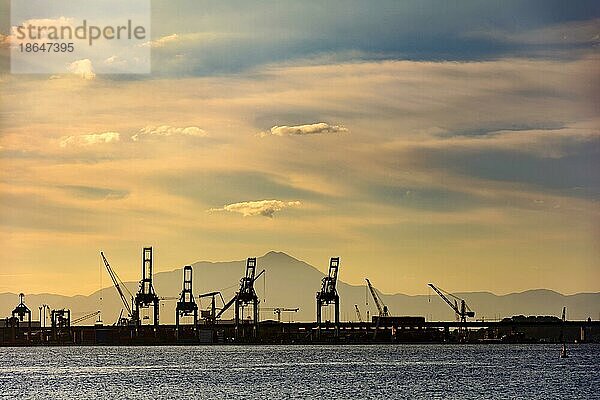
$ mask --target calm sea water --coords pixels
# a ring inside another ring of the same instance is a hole
[[[421,399],[441,398],[464,399],[486,398],[501,399],[531,398],[540,399],[587,399],[600,398],[600,345],[571,345],[569,359],[559,359],[559,345],[499,345],[282,346],[142,347],[70,347],[0,348],[0,398],[41,399],[76,399],[109,398],[116,399],[201,398],[295,398],[318,399],[406,398]]]

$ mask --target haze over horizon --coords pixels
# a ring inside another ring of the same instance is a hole
[[[104,250],[123,281],[139,281],[141,247],[154,246],[155,272],[171,270],[201,260],[241,260],[277,249],[326,271],[330,256],[342,257],[341,280],[359,286],[367,275],[383,293],[424,294],[430,281],[452,292],[489,291],[500,295],[542,287],[566,294],[600,291],[600,138],[599,95],[600,3],[586,0],[566,7],[559,1],[495,1],[446,5],[427,1],[382,1],[377,3],[340,1],[249,4],[241,0],[227,2],[153,1],[151,76],[115,76],[95,74],[91,63],[80,74],[12,75],[8,71],[7,18],[0,19],[0,239],[4,255],[0,272],[0,292],[84,294],[110,284],[98,253]],[[8,1],[0,2],[1,15],[9,15]]]
[[[39,295],[48,294],[66,296],[70,297],[77,296],[91,296],[95,294],[100,290],[107,290],[111,291],[114,287],[103,265],[101,271],[104,276],[98,278],[98,287],[93,289],[89,292],[85,293],[37,292],[26,292],[25,295]],[[496,292],[483,288],[472,290],[460,290],[460,288],[451,291],[454,293],[488,293],[499,296],[529,292],[540,291],[547,291],[554,292],[561,295],[570,295],[588,293],[600,293],[600,291],[564,293],[551,288],[537,287],[533,287],[527,289],[504,292]],[[275,250],[271,250],[262,255],[255,255],[259,260],[272,254],[281,255],[286,257],[309,265],[315,268],[325,275],[327,271],[328,264],[324,264],[324,268],[320,268],[289,253]],[[397,295],[418,296],[426,294],[431,295],[432,293],[426,284],[433,283],[442,287],[445,285],[437,281],[428,281],[423,283],[422,291],[413,293],[409,293],[401,291],[389,292],[376,289],[384,295]],[[245,264],[246,258],[237,260],[200,260],[185,264],[186,265],[211,264],[218,265],[222,263],[238,263]],[[184,264],[178,267],[159,269],[161,270],[154,269],[154,275],[159,275],[182,271]],[[365,286],[364,278],[369,276],[365,275],[359,282],[354,283],[344,280],[343,267],[340,276],[340,282],[353,286]],[[135,292],[140,279],[132,279],[123,281],[133,286]],[[8,290],[3,293],[12,293],[16,295],[20,291]],[[168,293],[169,296],[178,295],[178,293]],[[197,279],[203,280],[203,277],[195,275]],[[243,273],[243,268],[240,268],[240,278]],[[235,281],[231,289],[235,291]],[[113,269],[115,264],[111,262]],[[277,265],[271,265],[271,267],[277,267]],[[120,271],[116,271],[118,275]]]
[[[285,318],[297,321],[315,321],[315,294],[320,288],[324,274],[313,266],[282,252],[271,251],[257,258],[257,269],[266,271],[254,285],[260,301],[261,319],[273,319],[273,307],[299,308],[297,312],[287,314]],[[514,294],[498,295],[484,291],[472,292],[453,292],[459,297],[464,299],[480,320],[499,319],[516,315],[559,315],[563,307],[567,307],[567,315],[570,320],[581,320],[598,317],[600,293],[586,293],[565,295],[545,289],[537,289]],[[54,308],[69,308],[75,318],[100,310],[105,323],[110,324],[117,320],[123,305],[111,281],[105,283],[105,287],[88,295],[70,297],[57,294],[27,294],[24,301],[33,311],[44,303]],[[201,310],[210,308],[210,302],[197,296],[203,293],[222,291],[223,303],[230,300],[239,289],[239,280],[244,275],[246,260],[219,262],[198,262],[192,264],[193,276],[192,291]],[[429,320],[452,320],[455,316],[453,311],[432,289],[417,295],[381,292],[378,288],[381,282],[370,280],[392,315],[424,316]],[[341,264],[337,288],[340,298],[341,319],[356,322],[355,304],[366,318],[367,313],[376,316],[377,310],[363,280],[359,285],[351,285],[344,281],[343,268]],[[182,288],[182,268],[155,274],[153,282],[157,295],[164,299],[160,304],[160,322],[165,323],[174,323],[174,306]],[[9,314],[17,302],[17,294],[0,293],[0,315]],[[139,288],[138,281],[122,282],[133,296]],[[223,321],[234,317],[231,308],[222,316]],[[324,308],[324,314],[331,318],[331,308]],[[444,290],[444,282],[432,282]],[[221,306],[220,297],[217,301],[217,307]],[[151,313],[146,309],[144,315]]]

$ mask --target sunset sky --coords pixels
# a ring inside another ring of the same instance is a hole
[[[430,281],[450,291],[491,291],[499,294],[543,287],[566,293],[600,290],[600,3],[596,1],[492,1],[470,2],[398,1],[165,1],[152,2],[152,75],[94,75],[94,65],[85,66],[89,73],[49,75],[10,75],[7,45],[1,49],[0,102],[0,292],[87,294],[111,283],[100,264],[99,251],[104,251],[123,280],[140,280],[141,246],[155,246],[155,271],[168,271],[199,260],[238,260],[277,249],[326,270],[329,256],[341,256],[340,280],[361,285],[367,275],[385,293],[425,294]],[[8,34],[7,1],[2,0],[0,32]]]

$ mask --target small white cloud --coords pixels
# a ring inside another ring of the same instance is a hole
[[[71,72],[78,75],[86,80],[93,80],[96,76],[91,60],[87,59],[82,59],[73,62],[67,65],[67,69]]]
[[[2,34],[0,32],[0,48],[6,48],[10,47],[11,41],[11,36]]]
[[[171,34],[173,35],[169,35],[161,37],[152,41],[151,41],[146,42],[140,45],[144,47],[158,48],[166,46],[169,43],[174,42],[179,40],[179,36],[176,34]]]
[[[321,121],[320,123],[292,126],[275,126],[271,128],[269,132],[262,132],[258,135],[262,137],[269,135],[282,136],[305,135],[339,133],[347,133],[348,129],[342,126],[334,125],[330,125]]]
[[[186,127],[177,127],[166,125],[160,126],[147,126],[143,128],[137,133],[130,138],[134,141],[138,141],[145,137],[160,136],[183,136],[202,137],[206,137],[207,133],[203,130],[199,128],[194,126]]]
[[[127,64],[127,60],[125,60],[118,56],[114,55],[110,57],[109,57],[102,62],[106,65],[114,65],[123,66]]]
[[[69,147],[73,146],[78,147],[83,147],[97,144],[110,143],[115,143],[120,141],[120,134],[117,132],[105,132],[103,133],[89,134],[74,136],[66,136],[61,139],[60,143],[60,147]]]
[[[222,207],[223,208],[210,209],[209,212],[225,211],[239,213],[245,217],[250,216],[262,216],[270,218],[273,218],[274,213],[278,212],[286,208],[297,207],[301,206],[300,201],[294,201],[266,200],[262,200],[258,201],[252,201],[229,204]]]

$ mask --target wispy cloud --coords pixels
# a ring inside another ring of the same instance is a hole
[[[229,204],[219,208],[210,209],[209,212],[227,211],[241,214],[245,217],[250,216],[262,216],[270,218],[273,218],[274,214],[286,208],[297,207],[301,206],[301,201],[261,200],[259,201],[252,201]]]
[[[67,208],[82,208],[85,213],[106,212],[90,222],[76,213],[62,220],[87,222],[84,229],[108,242],[130,247],[151,237],[164,247],[186,245],[185,258],[193,258],[198,238],[206,241],[207,257],[220,258],[232,250],[231,242],[253,230],[253,240],[235,251],[249,251],[266,243],[325,252],[344,246],[350,257],[366,264],[374,250],[395,255],[398,242],[408,243],[401,257],[418,265],[438,265],[438,261],[421,243],[431,242],[458,265],[464,262],[476,268],[487,268],[488,260],[496,258],[495,269],[517,256],[525,263],[567,266],[581,274],[597,264],[591,235],[598,223],[596,172],[598,120],[594,119],[598,95],[592,91],[598,57],[567,61],[507,59],[484,62],[430,62],[404,61],[318,65],[272,66],[258,77],[254,75],[124,81],[90,85],[79,79],[17,81],[8,76],[5,104],[11,123],[0,136],[4,160],[12,156],[3,173],[10,184],[2,193],[24,187]],[[43,233],[64,223],[44,218],[55,209],[26,204],[33,216],[12,219],[30,239],[19,239],[8,228],[5,241],[12,254],[26,255],[40,242],[63,249],[56,236]],[[114,201],[99,200],[106,193],[87,189],[56,190],[57,186],[89,185],[128,191],[129,195]],[[349,128],[352,135],[336,133],[308,134],[301,128],[314,122]],[[114,145],[78,134],[120,131],[120,141]],[[100,143],[68,150],[59,148],[56,134],[77,136],[66,143]],[[253,135],[277,125],[288,136],[259,140]],[[216,139],[208,141],[183,132],[194,125]],[[75,97],[80,100],[76,114],[63,116]],[[528,242],[540,252],[533,255],[515,248]],[[23,204],[8,204],[3,207],[8,215]],[[392,272],[396,261],[383,261],[387,268]],[[477,237],[480,231],[491,232],[487,238]]]
[[[258,134],[262,137],[270,135],[279,136],[296,136],[313,135],[324,134],[343,133],[347,133],[348,129],[342,126],[332,125],[323,122],[310,124],[291,126],[274,126],[267,132],[262,132]]]
[[[493,30],[477,31],[464,35],[468,37],[475,37],[486,38],[498,41],[510,43],[516,43],[532,45],[549,45],[582,44],[600,44],[600,18],[590,19],[591,20],[565,22],[546,26],[540,28],[518,32],[512,32],[505,30]]]
[[[143,43],[141,46],[155,48],[163,47],[170,43],[178,41],[180,38],[178,34],[170,34],[172,35],[167,35],[154,40]]]
[[[83,147],[100,144],[123,142],[137,142],[147,138],[155,138],[179,136],[184,137],[206,137],[207,133],[203,130],[195,126],[183,127],[178,127],[164,125],[160,126],[147,126],[141,129],[136,133],[132,135],[124,135],[118,132],[110,131],[101,133],[97,133],[78,135],[63,136],[60,140],[60,147],[64,148],[71,147]]]
[[[102,187],[98,187],[75,185],[65,185],[60,187],[73,195],[82,198],[94,200],[119,200],[124,198],[129,195],[129,191],[125,190],[106,188]]]
[[[160,136],[168,137],[169,136],[179,136],[202,137],[206,137],[207,133],[202,129],[198,127],[194,126],[184,127],[177,127],[166,125],[160,126],[147,126],[143,128],[137,133],[130,138],[134,141],[139,141],[145,137]]]
[[[105,132],[101,133],[87,134],[75,136],[66,136],[60,139],[60,147],[64,148],[73,146],[76,147],[82,147],[94,145],[98,144],[115,143],[120,141],[121,137],[120,133],[116,132]]]

